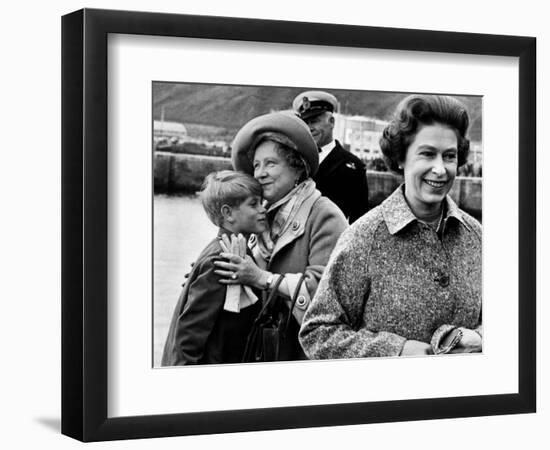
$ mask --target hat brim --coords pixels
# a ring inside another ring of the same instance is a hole
[[[309,166],[310,171],[309,175],[312,176],[316,174],[319,166],[319,158],[318,149],[309,129],[303,120],[292,114],[287,114],[280,112],[263,115],[255,118],[242,127],[237,134],[231,146],[231,158],[234,169],[250,174],[254,173],[252,162],[248,158],[247,154],[256,141],[258,136],[266,132],[275,132],[283,134],[287,137],[296,145],[298,153],[302,156]]]
[[[309,110],[299,115],[299,117],[303,120],[307,120],[314,117],[321,115],[326,112],[333,112],[326,109],[318,109],[316,110]]]

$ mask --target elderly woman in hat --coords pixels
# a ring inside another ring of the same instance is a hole
[[[455,98],[443,96],[413,95],[404,99],[398,106],[394,117],[384,130],[380,144],[390,169],[404,176],[404,183],[380,205],[355,222],[341,237],[324,274],[316,295],[305,315],[300,333],[301,344],[309,358],[344,358],[417,355],[466,352],[480,352],[482,348],[481,295],[482,286],[481,271],[482,232],[480,224],[456,205],[448,194],[454,182],[458,167],[466,162],[470,143],[466,136],[469,121],[466,108]]]
[[[331,252],[341,234],[348,225],[340,209],[329,199],[321,195],[311,177],[316,173],[319,164],[317,147],[307,126],[296,116],[280,112],[260,116],[247,123],[237,134],[232,145],[232,162],[235,169],[251,174],[261,183],[270,230],[257,238],[252,244],[255,261],[249,256],[242,257],[234,254],[222,253],[223,260],[217,263],[219,269],[217,273],[222,276],[221,282],[228,284],[242,284],[270,291],[276,289],[277,298],[273,314],[286,316],[289,320],[285,338],[278,350],[277,360],[293,360],[306,358],[298,342],[299,326],[314,294]],[[296,300],[291,306],[291,299]]]

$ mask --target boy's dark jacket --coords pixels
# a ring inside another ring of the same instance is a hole
[[[243,309],[238,314],[223,310],[227,286],[219,283],[220,276],[214,273],[215,267],[214,262],[222,251],[218,238],[226,231],[220,230],[218,236],[207,245],[196,261],[179,297],[174,311],[165,345],[161,363],[162,366],[203,364],[237,363],[241,361],[249,330],[262,305],[260,300],[253,305]]]

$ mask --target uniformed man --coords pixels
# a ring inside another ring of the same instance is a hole
[[[338,108],[338,101],[333,95],[320,91],[307,91],[298,95],[293,102],[293,110],[307,123],[319,149],[320,166],[314,180],[321,193],[337,204],[344,213],[350,223],[352,223],[368,211],[368,190],[365,165],[362,161],[350,152],[344,149],[340,143],[332,137],[335,121],[333,114]]]

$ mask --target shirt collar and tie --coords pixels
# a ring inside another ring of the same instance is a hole
[[[335,147],[336,145],[335,140],[332,140],[332,141],[322,147],[319,148],[319,164],[326,158]]]

